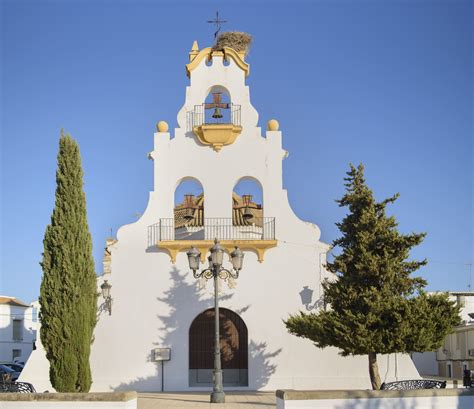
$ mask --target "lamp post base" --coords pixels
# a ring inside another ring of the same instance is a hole
[[[222,390],[222,392],[212,392],[210,398],[210,402],[213,403],[225,403],[225,394]]]
[[[213,377],[214,385],[213,390],[210,397],[210,402],[213,403],[225,403],[225,394],[223,390],[223,374],[221,369],[215,369],[213,372]],[[220,354],[216,356],[218,356],[218,361],[217,361],[220,365]]]

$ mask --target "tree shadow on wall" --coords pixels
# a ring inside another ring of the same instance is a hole
[[[157,330],[157,338],[159,341],[153,343],[147,352],[146,357],[146,362],[154,362],[155,365],[155,374],[145,377],[140,377],[130,382],[122,383],[115,387],[111,388],[117,391],[129,390],[146,391],[161,391],[161,363],[154,361],[154,348],[172,348],[171,355],[181,345],[185,344],[188,337],[188,331],[190,323],[195,316],[212,306],[212,297],[208,296],[200,290],[198,280],[188,281],[189,272],[181,273],[174,265],[168,274],[171,276],[163,279],[168,280],[173,284],[164,292],[162,297],[157,297],[158,302],[167,306],[168,310],[166,314],[156,314],[161,325]],[[230,299],[233,295],[222,295],[219,299],[221,302]],[[164,389],[166,392],[166,367],[169,363],[164,361],[165,371],[165,382]],[[158,311],[164,309],[157,306]]]
[[[264,387],[268,384],[269,378],[273,375],[276,370],[277,366],[272,363],[273,358],[280,354],[282,350],[281,348],[272,352],[267,352],[267,346],[266,342],[261,342],[257,343],[252,340],[249,344],[249,360],[253,361],[252,366],[254,370],[251,376],[257,389]]]
[[[169,278],[172,282],[172,286],[164,292],[162,297],[157,297],[157,301],[167,306],[168,310],[166,314],[158,314],[157,317],[162,325],[158,328],[158,341],[153,344],[147,353],[146,362],[153,362],[153,349],[159,347],[167,347],[172,348],[172,354],[180,345],[187,344],[189,337],[189,329],[192,322],[200,313],[213,307],[213,285],[211,279],[204,290],[200,288],[198,280],[189,281],[189,272],[182,273],[173,265]],[[253,362],[252,367],[256,368],[251,376],[257,389],[263,387],[267,384],[270,377],[276,370],[276,366],[271,363],[272,358],[280,353],[281,349],[274,352],[266,351],[266,342],[257,343],[252,341],[248,344],[249,360]],[[149,391],[161,391],[161,363],[155,362],[155,374],[147,377],[140,377],[130,382],[123,383],[110,389],[120,391],[126,390]],[[226,284],[221,280],[221,294],[218,301],[224,304],[233,297],[233,290],[225,289]],[[231,339],[230,327],[224,324],[221,339]],[[240,316],[251,307],[246,306],[233,311]],[[187,364],[182,370],[187,379],[189,369]],[[169,363],[165,362],[165,381],[164,390],[167,391],[166,378],[166,367]],[[228,346],[232,347],[232,343],[228,342]],[[231,356],[235,351],[230,351]]]
[[[340,405],[335,405],[333,409],[417,409],[421,408],[428,409],[438,409],[442,408],[457,409],[471,409],[473,403],[466,401],[468,400],[462,401],[460,398],[455,406],[448,398],[444,402],[440,400],[435,396],[431,396],[431,403],[426,402],[428,397],[422,397],[423,401],[417,400],[413,398],[407,397],[404,399],[398,399],[392,394],[386,398],[376,399],[350,400]],[[400,395],[404,394],[400,391]]]
[[[171,272],[171,278],[174,284],[158,300],[170,307],[167,315],[157,315],[163,325],[160,329],[160,346],[173,346],[189,339],[189,330],[192,322],[200,313],[213,307],[213,284],[211,279],[207,284],[204,290],[200,288],[198,280],[190,283],[187,279],[191,273],[187,272],[183,274],[174,267]],[[258,390],[266,385],[270,377],[276,370],[276,365],[272,364],[272,359],[280,353],[281,349],[271,352],[267,351],[267,343],[250,341],[248,347],[249,366],[255,368],[250,376],[253,380],[255,386]],[[221,339],[231,351],[222,352],[222,357],[227,356],[231,357],[235,354],[234,345],[231,341],[232,337],[232,325],[221,325]],[[221,291],[219,299],[221,308],[226,308],[226,302],[232,299],[234,292],[238,290],[238,280],[236,289],[226,289],[227,284],[220,279]],[[239,316],[245,313],[252,306],[248,305],[239,309],[232,310]],[[188,312],[182,315],[183,309]],[[250,340],[252,334],[248,334]],[[186,367],[186,371],[190,368]]]
[[[159,330],[160,334],[160,342],[155,345],[172,346],[182,344],[182,340],[188,339],[188,330],[192,321],[197,315],[213,306],[213,299],[210,295],[200,289],[198,279],[190,283],[185,279],[192,273],[187,272],[183,274],[174,266],[170,272],[173,285],[165,292],[163,297],[157,297],[158,301],[167,305],[169,309],[168,314],[164,315],[157,315],[163,325]],[[232,294],[224,294],[219,297],[220,304],[232,298]]]
[[[150,392],[157,392],[161,391],[161,385],[159,381],[160,374],[159,363],[155,363],[155,374],[145,377],[139,377],[132,381],[128,382],[124,382],[114,387],[113,386],[109,386],[110,389],[114,391],[127,391]],[[150,351],[146,357],[146,362],[153,362],[153,351]]]
[[[361,400],[347,399],[347,401],[340,405],[336,405],[332,408],[337,409],[398,409],[416,409],[415,406],[404,406],[403,402],[399,400],[393,403],[388,402],[386,403],[378,399],[367,399]]]

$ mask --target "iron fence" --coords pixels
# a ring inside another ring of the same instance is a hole
[[[253,217],[251,221],[246,225],[235,225],[232,218],[204,218],[204,226],[187,226],[176,228],[174,218],[165,218],[154,224],[148,227],[148,245],[151,246],[155,245],[160,241],[187,240],[212,240],[216,238],[220,240],[275,240],[275,217]]]
[[[222,118],[218,119],[212,117],[212,110],[206,109],[204,104],[199,105],[195,105],[193,110],[187,112],[187,131],[193,131],[194,127],[200,126],[206,124],[232,124],[236,126],[241,126],[241,105],[237,105],[230,103],[230,108],[226,109],[221,109]]]

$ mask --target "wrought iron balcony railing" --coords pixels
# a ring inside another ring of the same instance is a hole
[[[212,111],[206,108],[206,104],[195,105],[193,110],[187,112],[187,131],[193,131],[197,127],[204,125],[231,124],[235,126],[241,126],[241,105],[237,105],[229,103],[229,108],[223,109],[220,110],[221,118],[214,118]]]
[[[176,228],[174,218],[159,219],[160,221],[148,227],[148,242],[149,246],[155,245],[159,242],[165,241],[186,240],[212,240],[216,239],[221,240],[275,240],[275,217],[254,217],[245,225],[234,225],[232,218],[204,218],[204,226],[187,226]]]

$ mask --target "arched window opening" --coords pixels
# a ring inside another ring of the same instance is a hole
[[[204,106],[205,124],[228,124],[232,123],[232,105],[229,93],[225,88],[218,86],[213,86],[205,100]]]
[[[223,382],[225,386],[248,386],[248,334],[246,325],[239,315],[227,308],[219,308],[220,326],[220,339],[221,361],[223,373]],[[196,317],[189,328],[189,386],[212,386],[212,373],[214,366],[214,309],[208,309]]]
[[[265,221],[264,217],[263,198],[262,188],[259,182],[249,176],[241,179],[235,186],[232,193],[232,202],[233,206],[232,213],[232,224],[235,231],[235,235],[242,239],[259,239],[263,238]]]
[[[174,212],[174,240],[202,240],[204,237],[204,194],[202,186],[196,179],[186,178],[178,185],[175,191]]]
[[[224,86],[216,85],[209,89],[208,93],[201,104],[194,106],[192,110],[187,112],[187,130],[193,132],[204,145],[211,145],[217,152],[224,146],[233,143],[242,130],[241,125],[241,106],[233,103],[229,92]]]

